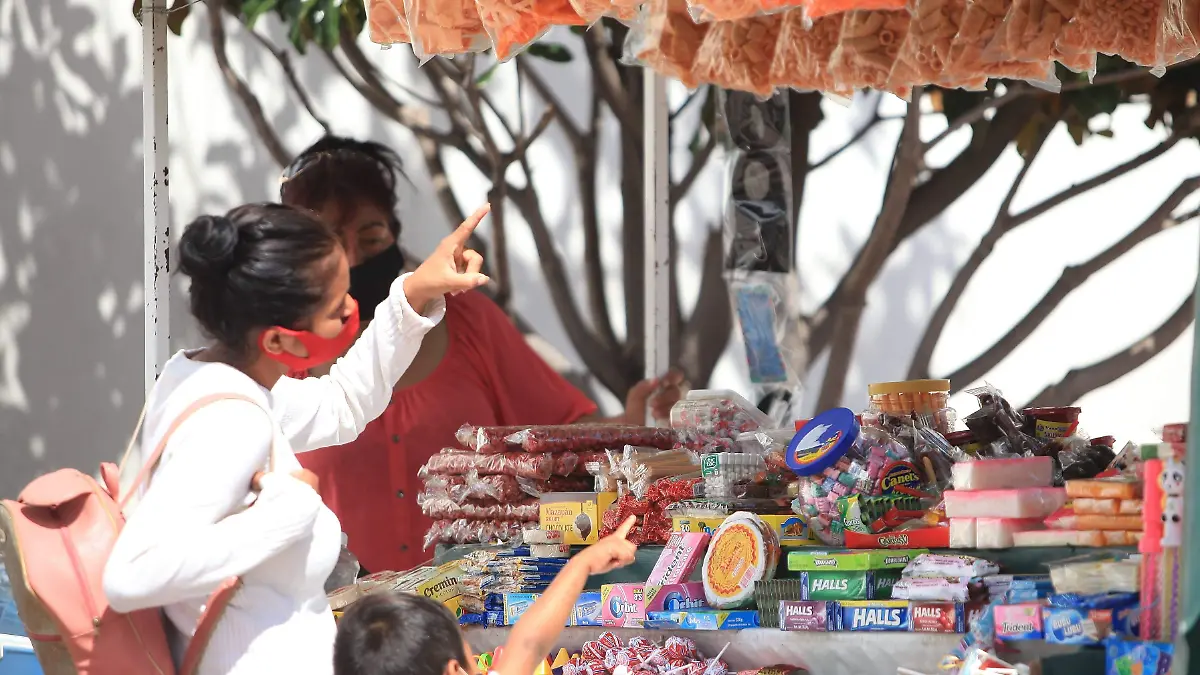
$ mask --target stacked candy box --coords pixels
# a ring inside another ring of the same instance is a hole
[[[793,605],[793,616],[800,612],[812,612],[814,616],[822,616],[830,608],[823,603],[836,602],[887,600],[893,598],[893,586],[900,579],[902,571],[908,563],[924,551],[918,550],[901,551],[789,552],[787,564],[789,571],[800,573],[800,579],[768,582],[766,587],[756,594],[761,614],[783,618],[779,613],[782,602],[809,602],[807,611]]]
[[[1016,457],[1000,459],[983,459],[955,463],[952,468],[952,489],[944,494],[946,514],[950,521],[950,548],[1000,549],[1013,547],[1019,535],[1045,529],[1044,519],[1066,503],[1067,495],[1062,488],[1053,488],[1054,461],[1048,457]]]
[[[1070,506],[1061,509],[1045,520],[1045,524],[1049,529],[1039,532],[1026,532],[1013,536],[1017,546],[1046,546],[1065,545],[1088,546],[1134,546],[1141,541],[1144,526],[1143,517],[1142,483],[1134,478],[1115,477],[1084,480],[1067,480],[1065,493],[1072,500]]]

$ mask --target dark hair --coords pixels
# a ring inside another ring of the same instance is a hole
[[[179,271],[191,278],[190,295],[191,311],[206,334],[238,354],[248,349],[253,329],[275,326],[297,329],[319,308],[326,295],[329,270],[320,267],[340,244],[335,234],[310,213],[284,205],[266,203],[240,206],[223,216],[201,216],[187,226],[178,244]]]
[[[399,237],[399,222],[395,215],[397,203],[396,189],[397,177],[403,177],[407,180],[400,157],[391,149],[377,142],[357,140],[330,135],[323,137],[298,155],[284,171],[280,191],[280,198],[283,203],[315,210],[332,201],[337,204],[343,214],[349,215],[362,201],[371,203],[389,215],[389,227],[395,236]]]
[[[450,661],[455,660],[465,668],[467,656],[455,616],[443,605],[427,597],[401,593],[384,593],[368,596],[355,603],[340,621],[334,646],[334,675],[441,675]]]

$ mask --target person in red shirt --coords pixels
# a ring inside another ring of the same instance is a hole
[[[416,358],[395,388],[389,408],[352,443],[298,455],[303,466],[318,475],[324,500],[340,519],[350,546],[366,571],[407,570],[432,558],[422,541],[432,521],[424,516],[415,500],[421,486],[416,473],[429,457],[444,448],[456,446],[455,432],[465,423],[481,426],[545,425],[598,421],[597,406],[543,361],[498,306],[478,291],[447,297],[446,318],[427,334]],[[399,156],[381,144],[327,136],[300,154],[284,172],[280,201],[313,210],[338,231],[351,265],[351,294],[358,302],[365,323],[406,263],[397,244],[401,226],[396,215],[396,178],[404,176]],[[665,418],[683,390],[683,376],[673,371],[663,377],[638,383],[629,393],[623,415],[603,421],[644,425],[647,406],[656,418]]]

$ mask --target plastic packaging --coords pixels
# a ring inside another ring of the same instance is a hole
[[[685,0],[650,0],[639,13],[637,19],[632,25],[625,41],[623,60],[627,63],[643,65],[663,75],[678,79],[691,90],[700,85],[693,73],[696,57],[710,28],[709,24],[697,24],[691,19]]]
[[[1143,510],[1143,501],[1139,499],[1109,499],[1077,498],[1072,501],[1075,512],[1080,515],[1140,515]]]
[[[342,532],[341,537],[341,547],[338,559],[324,586],[326,595],[336,590],[354,584],[361,568],[358,559],[348,548],[348,536]]]
[[[841,14],[814,19],[811,28],[805,27],[808,20],[803,9],[791,9],[781,15],[781,27],[770,71],[770,85],[779,88],[790,88],[802,91],[832,92],[844,98],[852,98],[853,90],[838,90],[829,71],[830,60],[838,44],[843,18]]]
[[[951,490],[944,494],[947,516],[951,518],[1045,518],[1063,506],[1068,496],[1061,488],[1021,488],[1023,489],[1005,490],[965,491]]]
[[[882,91],[889,91],[906,100],[910,93],[908,86],[894,90],[889,88],[890,75],[901,47],[906,39],[912,15],[905,9],[892,10],[854,11],[845,15],[838,46],[831,58],[830,72],[838,90],[849,90],[867,87]]]
[[[968,79],[980,77],[1025,80],[1048,90],[1057,91],[1061,86],[1054,74],[1054,65],[1053,61],[1029,62],[1005,58],[996,59],[990,58],[989,49],[1007,14],[1008,4],[1005,0],[967,0],[966,8],[946,66],[945,77],[952,79]]]
[[[1057,44],[1062,51],[1069,54],[1077,54],[1095,52],[1119,56],[1130,62],[1153,68],[1163,65],[1158,47],[1164,19],[1166,4],[1163,0],[1128,0],[1113,3],[1108,0],[1080,0],[1075,15],[1062,31]]]
[[[553,475],[556,463],[553,455],[518,452],[485,455],[473,452],[454,449],[446,449],[432,456],[418,472],[418,477],[423,479],[432,474],[443,474],[466,475],[472,470],[481,475],[508,475],[545,481]]]
[[[1093,594],[1099,590],[1121,593],[1137,593],[1139,589],[1139,562],[1137,558],[1104,556],[1099,558],[1076,558],[1050,564],[1049,569],[1051,580],[1057,593]]]
[[[984,559],[963,555],[951,555],[928,553],[923,553],[908,563],[904,570],[904,577],[936,577],[975,578],[999,573],[999,567],[994,563]]]
[[[736,21],[716,23],[708,32],[695,60],[693,73],[698,81],[713,84],[724,88],[748,92],[763,98],[769,97],[774,90],[770,82],[770,71],[780,27],[778,16],[759,16]]]
[[[630,426],[580,424],[576,425],[542,426],[526,428],[509,436],[505,441],[518,445],[524,450],[531,453],[539,453],[563,451],[589,451],[619,448],[628,445],[667,449],[672,448],[678,440],[677,435],[670,429]]]
[[[1082,408],[1074,407],[1041,407],[1039,408],[1026,408],[1021,411],[1025,421],[1024,432],[1040,440],[1048,441],[1054,439],[1065,438],[1075,435],[1078,427],[1078,419]]]
[[[678,402],[672,407],[670,415],[672,428],[678,431],[686,431],[731,438],[743,433],[772,428],[772,420],[746,399],[735,392],[722,390],[699,390],[690,392],[686,398]]]
[[[493,454],[518,449],[508,444],[505,439],[515,433],[524,429],[524,427],[478,427],[467,424],[459,428],[456,433],[456,440],[464,447],[474,451],[486,454]]]
[[[702,573],[705,595],[710,605],[718,609],[733,609],[752,603],[755,583],[773,578],[782,554],[777,536],[772,528],[768,527],[755,514],[739,512],[728,517],[714,533],[703,561]]]
[[[935,83],[950,87],[960,86],[971,89],[981,89],[986,83],[986,78],[977,78],[968,82],[954,82],[944,77],[945,66],[949,59],[951,48],[966,8],[966,0],[916,0],[912,5],[912,18],[907,36],[899,52],[889,77],[889,87],[893,90],[912,85]],[[879,398],[891,398],[881,394]],[[898,385],[907,383],[888,383]]]
[[[952,468],[954,490],[999,490],[1038,487],[1048,487],[1052,485],[1054,464],[1052,459],[1048,457],[1015,458],[975,460],[955,463]]]
[[[949,520],[950,548],[957,549],[973,549],[977,547],[977,519],[971,518],[953,518]]]
[[[543,35],[554,25],[574,26],[586,24],[567,0],[475,0],[481,22],[492,43],[498,62],[506,61]]]
[[[929,602],[945,602],[966,603],[970,598],[969,582],[961,578],[902,578],[893,585],[891,598],[895,600],[903,600]]]
[[[1066,482],[1066,494],[1073,498],[1122,499],[1136,499],[1141,497],[1141,484],[1136,479],[1114,478],[1107,478],[1103,479],[1081,480],[1071,480]]]
[[[978,518],[976,522],[976,547],[980,549],[1004,549],[1014,547],[1014,533],[1046,529],[1041,518],[1020,519],[996,518]]]
[[[475,2],[471,0],[404,0],[405,14],[408,20],[413,50],[422,64],[437,55],[453,55],[484,51],[490,46],[487,34],[484,30]]]
[[[899,10],[904,9],[906,4],[905,0],[809,0],[804,7],[808,17],[813,20],[829,15],[833,15],[858,11],[887,10]]]
[[[627,483],[630,491],[638,498],[644,498],[652,484],[659,479],[670,477],[685,477],[692,478],[701,476],[701,467],[696,463],[694,455],[687,451],[662,451],[651,449],[626,446],[619,459],[620,473]]]
[[[475,471],[470,471],[465,475],[432,474],[424,479],[425,487],[422,494],[430,498],[446,498],[460,504],[469,499],[482,500],[509,501],[522,498],[525,494],[516,477],[504,475],[487,475],[481,476]],[[422,498],[418,495],[418,501]]]
[[[915,380],[896,382],[873,383],[868,386],[868,393],[872,405],[889,415],[930,414],[947,407],[950,388],[950,380]],[[923,18],[920,13],[913,18]],[[945,19],[938,19],[937,22],[945,22]]]
[[[1186,0],[1166,0],[1166,7],[1160,40],[1160,52],[1163,65],[1168,66],[1200,56],[1200,3]]]
[[[369,0],[367,9],[369,23],[368,27],[369,37],[372,42],[383,45],[400,44],[406,44],[411,42],[411,37],[405,12],[403,0]]]
[[[455,520],[461,518],[473,520],[509,520],[525,522],[536,522],[538,518],[538,500],[530,498],[507,503],[483,502],[473,502],[457,503],[445,498],[422,499],[420,507],[424,516],[437,520]]]
[[[1034,62],[1056,61],[1072,71],[1090,74],[1096,72],[1096,52],[1080,53],[1068,53],[1058,48],[1057,41],[1065,27],[1073,18],[1079,4],[1078,0],[1057,0],[1053,3],[1042,0],[1013,0],[1002,24],[984,55],[991,60],[1007,59]]]
[[[1042,444],[1022,431],[1024,420],[1022,415],[1012,407],[997,389],[988,385],[965,392],[976,397],[981,407],[963,420],[966,425],[974,434],[976,442],[989,446],[983,454],[998,456],[1018,455],[1031,456],[1044,454],[1042,450]]]
[[[732,21],[780,12],[789,6],[797,4],[794,0],[687,0],[692,18],[698,23],[725,21]]]
[[[427,549],[437,544],[489,544],[504,543],[519,537],[523,523],[514,521],[478,521],[459,519],[457,520],[439,520],[434,522],[424,538],[424,548]]]

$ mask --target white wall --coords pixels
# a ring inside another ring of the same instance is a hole
[[[142,403],[140,36],[127,2],[0,0],[0,448],[0,495],[10,496],[38,472],[68,464],[87,469],[118,453]],[[1122,236],[1197,165],[1200,152],[1189,142],[1143,170],[1033,222],[1006,238],[972,284],[934,357],[934,370],[951,369],[980,352],[1031,307],[1067,263],[1082,261]],[[1192,288],[1200,244],[1194,224],[1156,237],[1095,278],[1060,307],[1031,339],[987,377],[1018,402],[1068,371],[1119,349],[1163,320]],[[198,6],[181,37],[170,40],[173,236],[194,215],[276,195],[278,174],[219,76],[208,45],[205,9]],[[873,288],[847,389],[847,405],[862,406],[868,382],[902,378],[926,318],[990,220],[1020,161],[1011,150],[972,191],[894,255]],[[871,133],[870,142],[811,177],[802,214],[801,256],[805,305],[811,308],[834,286],[870,227],[897,128],[894,123]],[[1083,399],[1087,430],[1145,439],[1153,425],[1187,417],[1190,332],[1137,372]],[[425,251],[447,230],[408,133],[384,122],[315,55],[297,64],[337,132],[395,143],[408,156],[417,187],[401,186],[406,245]],[[1094,139],[1077,149],[1065,133],[1055,132],[1016,203],[1018,208],[1150,147],[1162,135],[1141,125],[1146,111],[1130,106],[1114,118],[1115,140]],[[230,23],[230,52],[234,65],[249,81],[293,152],[314,139],[319,131],[281,86],[276,63]],[[566,152],[556,132],[536,148],[537,183],[561,247],[573,260],[582,246]],[[578,362],[552,310],[529,232],[512,213],[511,244],[519,310],[567,357]],[[716,162],[695,188],[680,229],[691,260],[720,212],[723,168]],[[612,310],[619,326],[618,187],[611,182],[602,187]],[[827,120],[814,138],[814,157],[836,147],[862,122],[867,111],[827,105]],[[466,207],[483,199],[487,187],[462,160],[449,161],[457,195]],[[366,48],[398,81],[419,82],[410,53]],[[740,350],[735,344],[717,371],[714,385],[746,390]],[[570,96],[576,66],[549,66],[544,72],[581,116],[584,96]],[[176,347],[198,343],[180,296],[172,321]],[[511,74],[502,70],[490,85],[499,99],[512,105]],[[684,267],[684,288],[698,277],[695,265]],[[927,135],[942,122],[930,117]]]

